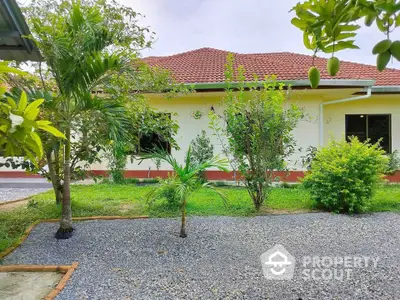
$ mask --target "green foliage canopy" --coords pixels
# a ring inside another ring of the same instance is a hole
[[[15,101],[13,97],[5,95],[7,88],[4,86],[0,88],[0,149],[3,150],[3,156],[23,156],[30,160],[34,165],[43,157],[43,147],[41,137],[37,130],[41,130],[47,132],[54,137],[65,138],[64,134],[51,125],[51,122],[46,120],[38,120],[40,108],[45,99],[38,99],[28,104],[28,96],[23,92],[20,96],[19,100]],[[9,67],[5,61],[0,64],[0,73],[4,73],[8,72],[24,76],[25,73],[17,69]],[[4,81],[4,77],[0,80]]]
[[[319,51],[326,53],[331,53],[333,58],[335,53],[347,49],[360,49],[355,43],[357,32],[361,27],[358,22],[364,18],[364,25],[369,27],[375,25],[378,30],[382,32],[384,40],[378,41],[374,49],[371,49],[373,54],[377,55],[377,67],[379,71],[384,70],[392,57],[400,61],[400,41],[390,41],[390,35],[400,24],[400,1],[393,0],[308,0],[299,3],[291,10],[295,12],[296,17],[292,18],[291,23],[303,32],[303,43],[306,48],[314,52],[314,56]],[[335,69],[339,69],[339,63],[335,62],[334,68],[328,63],[328,72],[333,76],[336,74]],[[331,65],[334,60],[330,60]]]

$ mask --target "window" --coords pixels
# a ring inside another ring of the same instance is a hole
[[[156,133],[149,133],[151,134],[143,135],[140,139],[140,149],[139,153],[147,153],[157,150],[155,149],[160,149],[169,153],[171,153],[171,148],[170,143],[164,140],[161,136]]]
[[[171,133],[167,131],[165,127],[161,126],[156,126],[153,128],[156,132],[151,132],[141,135],[139,143],[139,149],[137,149],[135,154],[139,154],[148,153],[152,152],[158,149],[171,153],[171,144],[167,141],[171,134]],[[171,119],[171,113],[156,113],[150,117],[158,119],[159,118],[167,118]],[[166,135],[168,136],[166,140]]]
[[[376,143],[381,138],[380,146],[388,153],[392,152],[391,151],[391,115],[387,114],[373,115],[359,114],[357,115],[346,115],[346,137],[347,139],[352,136],[356,136],[360,141],[364,141],[370,139],[370,143]]]

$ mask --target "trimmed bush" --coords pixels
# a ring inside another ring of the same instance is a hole
[[[317,207],[330,211],[337,212],[347,212],[354,213],[363,212],[368,209],[369,203],[378,184],[382,179],[388,164],[388,159],[384,154],[386,153],[376,144],[372,145],[365,142],[361,142],[355,137],[348,142],[344,140],[339,141],[331,140],[328,146],[317,151],[315,158],[311,164],[311,172],[307,174],[303,180],[303,184],[310,192],[311,196]]]

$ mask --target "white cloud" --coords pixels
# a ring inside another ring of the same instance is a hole
[[[293,16],[289,11],[299,0],[164,0],[119,0],[124,4],[132,7],[147,17],[141,21],[143,25],[149,25],[156,33],[157,40],[152,49],[143,51],[143,56],[154,55],[169,55],[204,47],[210,47],[242,53],[287,51],[308,54],[313,54],[302,45],[302,34],[298,29],[291,25],[290,21]],[[340,59],[371,64],[375,64],[375,58],[371,53],[372,45],[386,37],[373,26],[372,28],[362,28],[357,36],[356,43],[362,49],[356,50],[341,51],[337,55]],[[392,33],[391,39],[400,39],[400,29]],[[396,61],[388,66],[400,68],[400,64]]]

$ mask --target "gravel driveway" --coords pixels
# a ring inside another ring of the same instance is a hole
[[[178,238],[179,219],[120,220],[110,221],[88,221],[75,223],[76,230],[72,240],[58,240],[52,238],[58,224],[39,224],[23,244],[5,259],[5,264],[69,264],[76,260],[80,264],[71,281],[56,299],[280,299],[400,299],[400,214],[382,213],[354,217],[324,213],[267,216],[250,218],[216,217],[191,217],[188,221],[188,239]],[[351,277],[341,280],[314,278],[306,278],[304,272],[319,270],[317,265],[313,268],[302,265],[307,256],[318,257],[368,257],[378,259],[376,267],[372,264],[351,266]],[[263,276],[260,255],[276,244],[282,244],[297,260],[293,280],[268,280]]]
[[[4,202],[21,199],[41,193],[46,191],[50,189],[48,188],[0,188],[0,202]]]
[[[48,190],[52,187],[50,182],[43,178],[0,178],[0,203],[15,200],[26,198],[33,195],[44,192]]]

